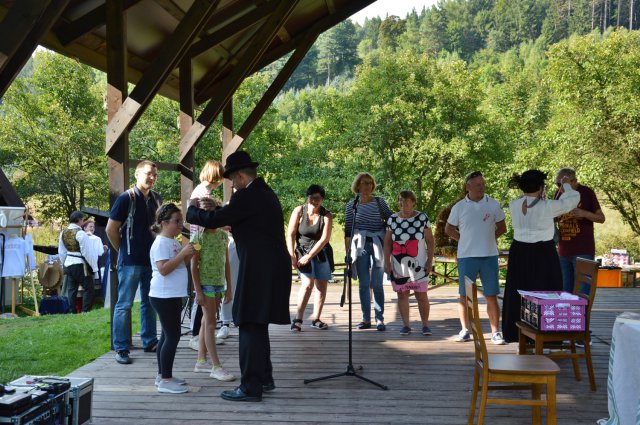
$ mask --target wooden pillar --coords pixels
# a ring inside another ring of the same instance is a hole
[[[221,133],[222,149],[223,154],[222,157],[222,163],[226,164],[227,156],[233,152],[227,152],[227,147],[233,139],[233,99],[232,97],[224,107],[222,113],[222,129]],[[225,179],[223,185],[224,202],[226,203],[230,198],[232,194],[232,185],[231,180]]]
[[[126,72],[127,66],[126,27],[126,18],[122,0],[111,0],[106,2],[107,84],[107,101],[108,123],[112,120],[126,98],[128,94]],[[106,142],[106,147],[109,177],[109,204],[111,208],[119,195],[127,188],[129,181],[129,158],[128,131],[124,131],[110,151]],[[111,323],[113,323],[113,315],[118,295],[118,287],[117,264],[118,253],[111,248],[110,265],[110,307]]]
[[[185,136],[193,123],[194,107],[194,93],[193,86],[192,65],[190,57],[185,57],[180,64],[179,74],[179,78],[180,109],[179,118],[180,138]],[[180,161],[181,183],[181,206],[183,217],[186,217],[186,211],[188,207],[188,201],[194,187],[194,146],[188,150],[184,158]]]

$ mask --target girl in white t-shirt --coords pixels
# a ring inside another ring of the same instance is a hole
[[[151,305],[157,313],[161,323],[162,333],[157,348],[158,374],[156,378],[156,385],[160,393],[187,393],[186,381],[172,376],[172,369],[176,351],[180,338],[181,324],[180,319],[183,297],[187,297],[188,277],[187,264],[194,252],[194,247],[187,242],[183,247],[175,238],[181,233],[183,220],[180,209],[173,203],[163,205],[158,209],[152,231],[157,234],[150,251],[150,257],[152,269],[149,297]]]

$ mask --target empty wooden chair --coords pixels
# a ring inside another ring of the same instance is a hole
[[[568,340],[568,345],[563,343],[558,351],[550,351],[547,356],[553,359],[564,358],[571,358],[573,365],[576,380],[581,381],[581,376],[578,358],[585,358],[589,377],[591,390],[596,392],[596,385],[590,346],[590,315],[596,292],[597,283],[598,263],[587,259],[577,258],[576,265],[574,294],[587,300],[585,311],[585,330],[568,332],[560,331],[540,331],[522,321],[516,322],[519,329],[519,354],[525,354],[529,348],[533,348],[535,354],[539,355],[543,354],[544,344],[551,342],[562,343]],[[584,352],[577,352],[575,342],[582,339],[584,346]]]
[[[480,400],[478,425],[483,425],[486,404],[517,405],[532,405],[533,425],[541,424],[541,406],[547,406],[547,425],[556,425],[556,377],[560,369],[553,361],[544,356],[533,355],[529,356],[524,356],[513,354],[488,354],[479,316],[477,297],[477,286],[469,279],[465,277],[466,297],[467,309],[474,341],[475,353],[474,380],[472,398],[468,421],[469,425],[474,425],[477,395],[480,390]],[[488,392],[496,390],[531,390],[531,399],[517,398],[489,398]],[[541,398],[544,387],[546,387],[546,401]]]

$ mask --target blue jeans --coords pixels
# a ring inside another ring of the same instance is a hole
[[[383,267],[376,264],[373,247],[373,242],[367,238],[361,255],[356,259],[355,265],[359,282],[359,293],[363,318],[364,322],[371,322],[371,299],[370,288],[373,288],[375,316],[376,320],[383,322],[384,306],[383,273]]]
[[[580,254],[575,256],[559,256],[560,265],[562,274],[563,286],[563,291],[571,293],[574,291],[575,280],[576,258],[582,258],[591,260],[595,259],[593,255],[585,254]]]
[[[119,282],[117,303],[114,310],[112,335],[114,348],[116,351],[129,350],[130,346],[131,334],[130,324],[131,322],[131,310],[134,300],[137,288],[140,287],[141,303],[140,307],[141,321],[141,339],[144,348],[151,347],[157,343],[157,337],[156,314],[150,303],[149,297],[150,283],[152,271],[150,266],[125,265],[118,264],[118,278]]]

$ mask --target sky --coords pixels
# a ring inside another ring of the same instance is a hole
[[[383,19],[388,15],[395,15],[404,18],[414,7],[419,13],[425,5],[429,7],[436,4],[437,0],[378,0],[351,17],[353,21],[362,24],[366,18],[378,16]]]

